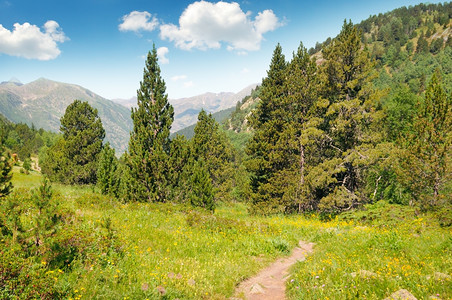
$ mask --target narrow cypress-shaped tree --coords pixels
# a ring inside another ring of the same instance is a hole
[[[170,195],[171,199],[176,202],[185,202],[188,198],[188,192],[190,184],[190,176],[193,166],[193,156],[191,152],[191,143],[183,135],[177,135],[171,142],[169,169],[169,180],[168,182],[171,188]]]
[[[154,44],[152,51],[148,53],[146,64],[144,69],[143,80],[140,84],[140,88],[137,92],[138,108],[132,108],[133,131],[131,133],[129,143],[129,152],[127,163],[132,181],[133,186],[130,189],[132,198],[139,201],[151,201],[166,202],[168,193],[168,166],[167,166],[170,148],[170,141],[169,137],[174,113],[173,107],[169,104],[166,92],[166,85],[160,74],[161,70],[158,64],[157,51]]]
[[[285,211],[293,210],[295,209],[300,210],[308,205],[307,189],[305,180],[306,170],[314,164],[318,162],[318,155],[317,151],[312,151],[312,144],[315,143],[319,133],[318,130],[313,130],[313,126],[317,123],[319,112],[317,105],[321,102],[318,98],[318,94],[319,85],[315,60],[311,58],[303,44],[301,42],[298,50],[293,54],[293,58],[288,66],[286,84],[287,95],[282,102],[283,111],[285,111],[285,125],[278,142],[275,153],[278,153],[279,161],[275,160],[277,172],[272,180],[273,190],[281,190],[281,197],[280,201],[285,207]]]
[[[118,161],[115,155],[115,150],[110,146],[109,142],[107,142],[101,152],[99,157],[99,161],[97,173],[97,184],[100,189],[102,194],[115,194],[117,187],[118,180],[116,177],[116,171],[118,167]]]
[[[232,146],[228,141],[224,133],[221,132],[218,124],[211,114],[208,114],[202,109],[198,116],[198,121],[194,129],[195,133],[191,141],[192,143],[192,155],[195,160],[202,159],[209,173],[215,188],[219,188],[227,180],[231,177],[230,173],[232,166],[231,164],[233,159]]]
[[[405,147],[406,151],[402,157],[402,168],[398,176],[406,183],[414,197],[424,209],[432,208],[440,204],[446,199],[451,205],[450,196],[445,195],[443,189],[446,183],[451,181],[452,175],[452,97],[446,93],[441,82],[439,71],[438,69],[433,75],[431,80],[427,87],[425,94],[425,101],[418,106],[418,112],[414,119],[413,126],[413,132],[408,134],[405,140]]]
[[[214,190],[212,185],[212,181],[204,163],[203,159],[200,159],[194,163],[191,178],[191,188],[189,198],[190,196],[190,201],[193,206],[198,206],[212,211],[215,209],[214,196]]]
[[[246,151],[250,158],[246,162],[246,166],[251,175],[251,201],[256,212],[267,213],[284,210],[277,201],[281,195],[281,191],[275,191],[269,183],[269,179],[273,177],[277,164],[273,163],[276,158],[272,156],[275,152],[279,138],[284,126],[286,118],[286,113],[282,104],[287,94],[286,83],[287,73],[286,75],[287,64],[280,45],[278,44],[274,51],[271,63],[265,79],[263,79],[260,94],[261,101],[257,108],[253,113],[250,119],[250,124],[254,130],[254,134],[247,146]]]
[[[4,151],[2,143],[2,141],[0,138],[0,198],[2,198],[9,194],[12,188],[12,185],[10,181],[12,176],[11,171],[12,167],[10,161],[8,152]]]

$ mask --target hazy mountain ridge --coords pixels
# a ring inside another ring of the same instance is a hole
[[[64,114],[67,106],[77,99],[88,102],[92,106],[97,109],[106,133],[106,139],[116,150],[118,154],[123,153],[128,147],[129,134],[133,127],[130,111],[131,107],[136,106],[137,101],[135,97],[126,100],[122,99],[109,100],[102,97],[89,90],[78,85],[66,83],[41,78],[27,84],[23,84],[16,79],[0,83],[0,112],[9,120],[16,123],[23,123],[59,133],[60,119]],[[207,93],[192,97],[169,100],[175,110],[175,118],[171,131],[175,132],[196,123],[198,114],[202,109],[212,113],[219,112],[232,107],[239,101],[249,94],[257,85],[253,84],[237,93],[228,92],[218,93]]]
[[[97,109],[106,132],[106,140],[110,142],[117,152],[122,153],[127,149],[129,133],[132,128],[132,121],[130,117],[130,111],[125,107],[104,98],[80,86],[72,84],[58,82],[42,78],[24,85],[19,85],[13,82],[8,82],[0,84],[0,112],[10,120],[17,123],[22,122],[30,125],[33,123],[36,127],[57,132],[59,131],[60,119],[64,114],[66,107],[76,99],[86,101],[92,106]]]
[[[175,99],[169,99],[169,102],[174,106],[174,121],[171,130],[173,133],[196,123],[198,114],[202,109],[211,113],[215,113],[235,106],[237,102],[242,100],[246,96],[250,94],[251,90],[255,88],[258,84],[251,84],[237,93],[228,92],[214,93],[209,92],[197,96]],[[122,105],[128,108],[135,107],[137,102],[136,96],[129,99],[114,99],[113,101]]]

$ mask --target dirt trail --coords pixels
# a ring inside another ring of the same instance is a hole
[[[298,261],[303,261],[307,255],[313,251],[314,244],[300,241],[299,246],[294,249],[290,257],[282,258],[273,263],[255,276],[241,283],[236,290],[236,295],[234,299],[261,300],[271,299],[272,300],[280,300],[285,299],[285,282],[289,274],[288,269]]]

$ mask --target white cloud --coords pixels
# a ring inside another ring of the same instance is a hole
[[[23,57],[28,59],[49,60],[54,59],[59,56],[61,52],[58,47],[57,42],[61,43],[68,40],[56,21],[51,20],[44,23],[44,33],[38,26],[27,23],[21,24],[18,23],[14,24],[14,29],[11,31],[5,28],[0,23],[0,52],[9,55]]]
[[[251,71],[247,68],[243,68],[241,72],[242,74],[246,74],[250,72]]]
[[[251,18],[251,14],[242,11],[239,4],[234,2],[230,3],[220,1],[216,3],[212,3],[204,1],[198,1],[189,5],[182,14],[179,19],[179,26],[172,24],[165,24],[160,26],[160,38],[174,42],[176,46],[182,49],[189,50],[193,48],[201,49],[220,48],[222,42],[226,43],[228,50],[241,50],[252,51],[259,50],[263,38],[263,34],[276,29],[282,25],[272,10],[268,10],[258,13],[254,20]]]
[[[166,47],[161,47],[157,49],[157,55],[159,60],[161,64],[167,64],[169,63],[169,59],[165,56],[169,53],[169,49]]]
[[[189,82],[184,82],[184,87],[187,88],[193,87],[194,85],[193,81],[187,81]]]
[[[158,20],[148,12],[146,11],[141,12],[137,11],[132,11],[132,12],[122,17],[123,22],[118,26],[120,31],[132,31],[137,32],[142,30],[145,31],[153,31],[159,24]]]
[[[177,81],[186,79],[188,77],[185,75],[178,75],[174,76],[170,79],[173,81]]]

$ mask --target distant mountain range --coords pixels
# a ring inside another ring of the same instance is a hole
[[[174,99],[169,99],[169,102],[173,105],[175,114],[174,115],[174,120],[171,131],[175,132],[187,127],[196,123],[199,112],[203,109],[208,112],[213,113],[221,111],[235,106],[237,102],[242,100],[246,96],[250,94],[252,90],[256,88],[257,84],[252,84],[237,93],[228,92],[218,93],[206,93],[204,94],[186,98]],[[133,97],[129,99],[117,99],[111,100],[129,108],[134,107],[137,103],[137,97]]]
[[[10,120],[16,123],[22,122],[30,125],[34,123],[35,127],[58,132],[60,125],[60,119],[63,115],[67,106],[77,99],[88,102],[92,106],[97,109],[106,132],[106,138],[119,154],[124,152],[128,146],[129,135],[133,125],[130,115],[130,108],[136,105],[136,97],[126,100],[117,99],[113,101],[104,98],[78,85],[58,82],[42,78],[24,85],[18,80],[14,78],[9,81],[0,83],[0,113]],[[194,97],[179,99],[169,99],[170,103],[175,107],[175,118],[171,131],[175,132],[193,124],[197,122],[197,115],[201,109],[214,113],[232,107],[250,93],[257,85],[251,85],[237,93],[208,93]]]
[[[42,78],[24,85],[17,80],[0,83],[0,113],[10,120],[16,123],[22,122],[30,125],[33,123],[36,127],[58,132],[60,125],[60,118],[64,114],[66,107],[76,99],[86,101],[92,106],[97,109],[106,133],[106,138],[116,150],[120,154],[127,149],[130,130],[132,129],[132,121],[130,115],[130,110],[123,106],[101,97],[86,89],[80,86],[72,84],[62,83]]]

